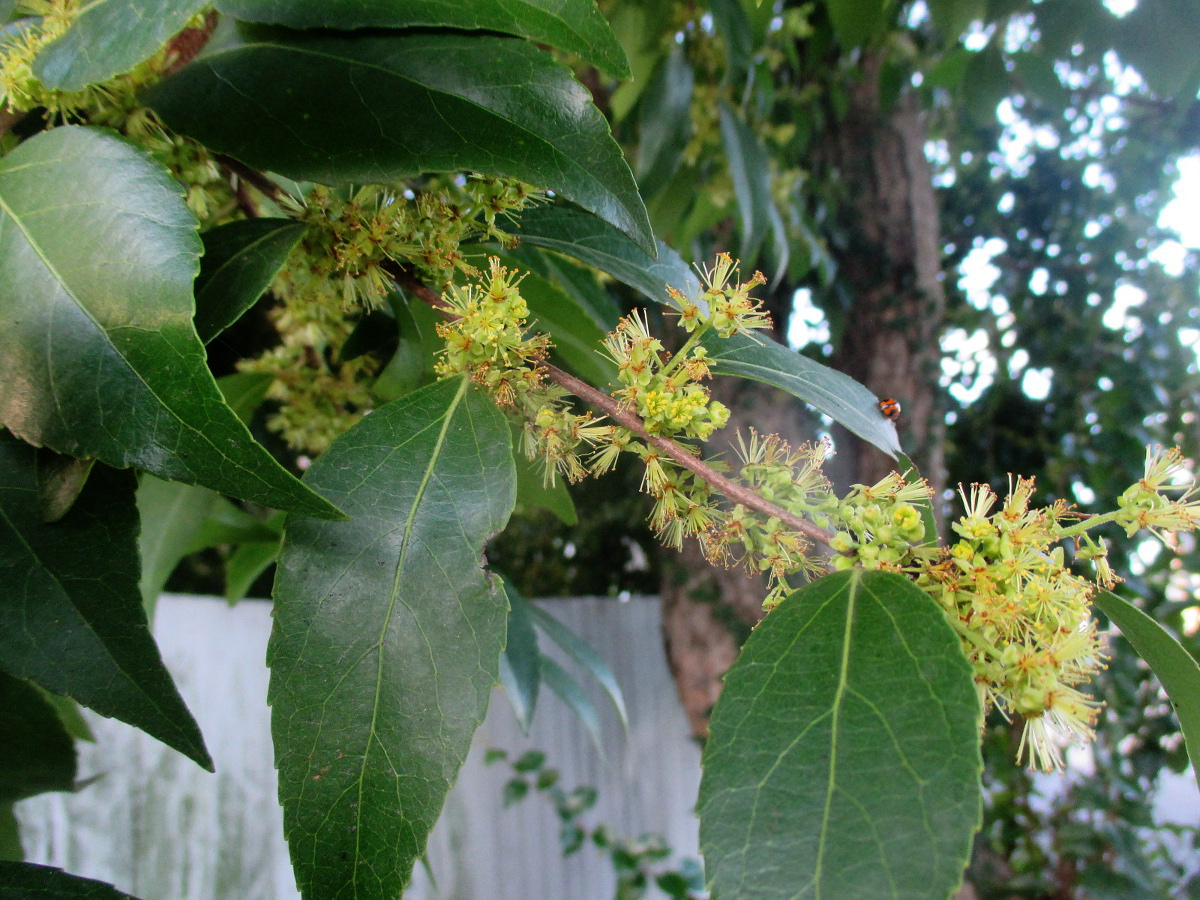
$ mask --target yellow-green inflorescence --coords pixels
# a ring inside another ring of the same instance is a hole
[[[284,202],[284,211],[307,226],[305,234],[273,282],[272,291],[281,303],[272,315],[282,342],[256,359],[243,363],[242,370],[269,373],[276,378],[269,393],[281,406],[267,423],[297,449],[318,453],[373,406],[371,385],[377,364],[367,356],[342,361],[339,351],[350,333],[355,315],[384,307],[394,288],[395,265],[411,265],[428,283],[445,288],[457,272],[478,275],[458,249],[467,238],[512,242],[496,220],[523,208],[537,199],[529,187],[515,180],[491,178],[445,179],[427,184],[421,193],[379,185],[342,190],[319,186]]]
[[[79,15],[91,5],[79,0],[21,0],[20,11],[27,14],[0,43],[0,111],[17,116],[41,108],[49,124],[72,122],[108,127],[120,132],[166,167],[186,188],[186,201],[203,225],[217,224],[234,210],[237,201],[228,180],[223,176],[211,153],[197,142],[169,132],[139,100],[140,89],[159,80],[178,63],[189,41],[169,41],[147,60],[101,84],[89,85],[77,91],[64,91],[44,86],[34,74],[34,60],[45,47],[67,32]],[[180,33],[205,34],[208,26],[204,12],[193,17]]]
[[[628,428],[575,414],[564,391],[542,377],[549,339],[528,333],[528,309],[519,292],[519,278],[494,262],[487,282],[476,287],[452,288],[446,296],[455,318],[441,329],[448,343],[438,368],[441,375],[467,374],[525,422],[525,449],[530,458],[544,457],[549,481],[559,472],[572,479],[608,471],[622,453],[633,453],[644,463],[643,489],[655,499],[651,521],[665,545],[678,547],[685,537],[696,537],[711,560],[769,574],[771,588],[764,606],[771,608],[790,591],[789,577],[857,566],[908,576],[943,608],[974,670],[982,710],[1021,715],[1025,725],[1019,756],[1033,768],[1061,768],[1064,743],[1090,738],[1100,705],[1083,690],[1105,661],[1103,642],[1090,615],[1095,591],[1115,584],[1103,543],[1085,532],[1110,521],[1133,533],[1143,528],[1160,535],[1200,525],[1198,488],[1178,483],[1185,463],[1177,451],[1150,451],[1144,477],[1121,497],[1118,511],[1087,517],[1059,502],[1045,508],[1032,508],[1033,480],[1014,479],[1003,501],[986,485],[964,492],[965,514],[952,525],[954,544],[939,548],[921,513],[932,503],[928,486],[893,473],[873,485],[857,485],[838,499],[820,470],[828,447],[820,443],[793,448],[776,436],[738,437],[738,461],[720,467],[739,483],[784,512],[829,530],[832,558],[814,551],[810,540],[779,517],[719,499],[711,484],[664,453],[661,445]],[[725,337],[767,322],[747,292],[762,281],[759,274],[739,284],[732,259],[724,255],[704,274],[705,292],[694,300],[671,290],[682,325],[691,336],[673,357],[649,331],[644,314],[625,317],[602,347],[617,367],[620,386],[612,395],[621,408],[637,414],[651,439],[667,438],[689,453],[727,421],[728,411],[708,393],[709,363],[699,337],[709,330]],[[1076,559],[1094,564],[1091,579],[1071,571],[1065,554],[1070,544]]]

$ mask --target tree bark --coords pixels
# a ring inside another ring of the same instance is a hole
[[[836,252],[840,282],[851,300],[845,312],[846,328],[832,360],[833,367],[855,378],[880,396],[898,398],[904,409],[898,422],[902,446],[940,495],[945,483],[942,443],[944,423],[936,392],[940,357],[938,342],[945,306],[941,267],[941,240],[931,168],[925,156],[927,129],[917,96],[906,92],[887,110],[880,104],[879,77],[883,56],[869,53],[864,56],[861,80],[850,86],[848,110],[838,127],[827,132],[818,150],[818,160],[828,170],[825,177],[845,187],[837,221],[849,241]],[[895,464],[883,454],[841,432],[837,450],[852,482],[870,484],[884,476]]]

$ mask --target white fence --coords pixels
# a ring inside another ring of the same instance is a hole
[[[27,858],[108,882],[144,900],[289,900],[297,896],[282,835],[265,700],[268,674],[263,662],[270,625],[269,604],[249,601],[231,609],[215,598],[165,597],[159,606],[155,629],[164,657],[204,734],[218,770],[210,776],[182,756],[123,724],[88,714],[99,743],[81,746],[80,777],[102,776],[78,794],[46,794],[17,807]],[[697,824],[692,812],[699,780],[699,750],[692,742],[663,659],[657,600],[584,599],[543,601],[540,605],[600,650],[615,670],[628,702],[629,732],[624,735],[615,715],[595,692],[603,727],[603,756],[565,706],[544,689],[530,737],[524,737],[499,690],[432,838],[428,855],[437,890],[420,870],[405,898],[418,900],[607,900],[613,896],[612,865],[589,845],[564,860],[558,849],[558,819],[548,802],[535,795],[505,810],[501,793],[511,770],[501,764],[484,766],[484,751],[495,746],[514,756],[530,748],[544,751],[566,789],[590,784],[599,790],[598,806],[583,819],[586,825],[607,824],[624,837],[657,831],[682,856],[697,857]]]

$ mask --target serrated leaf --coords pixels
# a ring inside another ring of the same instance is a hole
[[[243,20],[301,28],[411,28],[418,27],[492,31],[515,35],[575,53],[615,78],[629,78],[629,62],[614,34],[592,0],[473,0],[469,3],[447,3],[442,0],[361,0],[352,4],[332,3],[327,0],[220,0],[215,4],[220,10]]]
[[[48,791],[73,791],[76,774],[76,756],[73,740],[67,732],[57,712],[38,689],[28,682],[0,671],[0,805],[9,804]]]
[[[33,73],[44,86],[65,91],[77,91],[91,84],[96,84],[133,69],[139,63],[153,55],[171,38],[185,26],[191,17],[207,5],[207,0],[94,0],[85,5],[66,33],[41,51],[34,62]]]
[[[511,229],[523,242],[558,252],[586,263],[608,274],[642,293],[656,303],[668,303],[666,288],[669,284],[689,295],[699,294],[700,284],[695,273],[674,250],[659,241],[657,258],[652,258],[625,235],[596,217],[568,204],[558,203],[534,207],[523,212],[518,226]]]
[[[610,667],[589,644],[547,612],[530,604],[527,609],[535,624],[576,663],[595,679],[611,702],[619,717],[623,727],[629,727],[622,689]]]
[[[889,455],[894,457],[901,452],[895,425],[878,410],[878,399],[867,388],[848,376],[791,350],[762,335],[742,333],[725,340],[710,332],[702,338],[715,374],[736,376],[770,384],[802,400]]]
[[[73,875],[53,867],[17,862],[0,862],[0,895],[16,898],[35,898],[39,900],[138,900],[133,896],[120,891],[106,883]]]
[[[500,681],[522,731],[527,734],[532,723],[540,687],[541,658],[536,633],[529,612],[530,604],[505,578],[505,589],[510,605],[507,629],[507,643],[500,661]]]
[[[243,43],[208,55],[148,90],[145,99],[170,127],[249,164],[297,179],[331,183],[389,183],[427,172],[471,171],[512,177],[550,189],[596,214],[653,253],[654,239],[634,180],[605,119],[569,70],[525,40],[490,35],[426,32],[295,32],[274,28],[248,28]]]
[[[206,344],[240,318],[261,297],[303,234],[306,226],[289,219],[260,218],[234,222],[209,230],[203,235],[204,253],[195,285],[195,326],[201,341]]]
[[[1189,755],[1194,767],[1200,754],[1200,666],[1192,655],[1159,623],[1123,598],[1109,591],[1099,591],[1094,602],[1113,622],[1158,678],[1170,699],[1181,725]]]
[[[892,897],[946,899],[961,881],[981,809],[979,706],[970,668],[957,638],[934,601],[901,576],[855,570],[824,577],[788,597],[755,628],[729,673],[712,717],[700,792],[701,846],[713,895],[744,900],[820,897],[829,900]]]
[[[761,141],[748,126],[726,103],[721,102],[719,114],[721,135],[728,169],[733,184],[739,212],[740,223],[739,228],[741,238],[740,257],[747,262],[756,258],[771,221],[772,202],[770,188],[770,167],[767,152]]]
[[[289,517],[275,585],[275,624],[268,650],[273,731],[287,839],[299,884],[308,897],[396,898],[408,881],[485,710],[504,644],[508,605],[501,586],[481,569],[482,545],[507,522],[516,494],[508,424],[492,402],[461,378],[436,383],[376,410],[335,441],[304,475],[309,484],[346,508],[352,518],[339,524]]]
[[[308,515],[337,516],[338,512],[283,469],[251,436],[224,401],[206,365],[204,351],[192,325],[192,289],[200,248],[195,222],[169,172],[114,135],[91,128],[59,127],[26,141],[0,159],[0,285],[0,424],[31,443],[73,456],[97,458],[117,468],[139,467],[166,479],[200,484],[233,496]]]
[[[137,527],[133,473],[97,466],[70,512],[55,524],[42,522],[37,495],[38,450],[0,431],[0,584],[0,621],[22,624],[0,630],[0,668],[56,694],[70,697],[97,712],[132,724],[211,770],[212,764],[198,727],[177,692],[148,627],[137,586]]]

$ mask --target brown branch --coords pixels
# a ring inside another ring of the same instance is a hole
[[[693,472],[723,494],[731,501],[780,520],[794,530],[813,540],[828,545],[833,537],[832,533],[766,500],[755,492],[731,480],[677,443],[664,437],[648,434],[641,419],[627,409],[621,407],[612,397],[553,365],[546,364],[542,368],[552,381],[584,400],[609,418],[635,433],[650,445],[683,467]]]
[[[287,191],[262,173],[229,156],[218,154],[214,158],[226,172],[237,177],[239,181],[251,186],[264,196],[277,203],[288,196]]]
[[[674,441],[648,433],[641,419],[605,393],[553,365],[546,364],[541,367],[549,379],[589,404],[609,418],[635,433],[648,444],[666,456],[703,479],[733,502],[757,511],[769,517],[775,517],[792,529],[817,542],[828,545],[833,537],[832,533],[766,500],[755,492],[731,480]],[[430,306],[445,311],[445,304],[440,295],[419,280],[408,266],[393,263],[385,265],[385,270],[394,277],[399,285]]]

